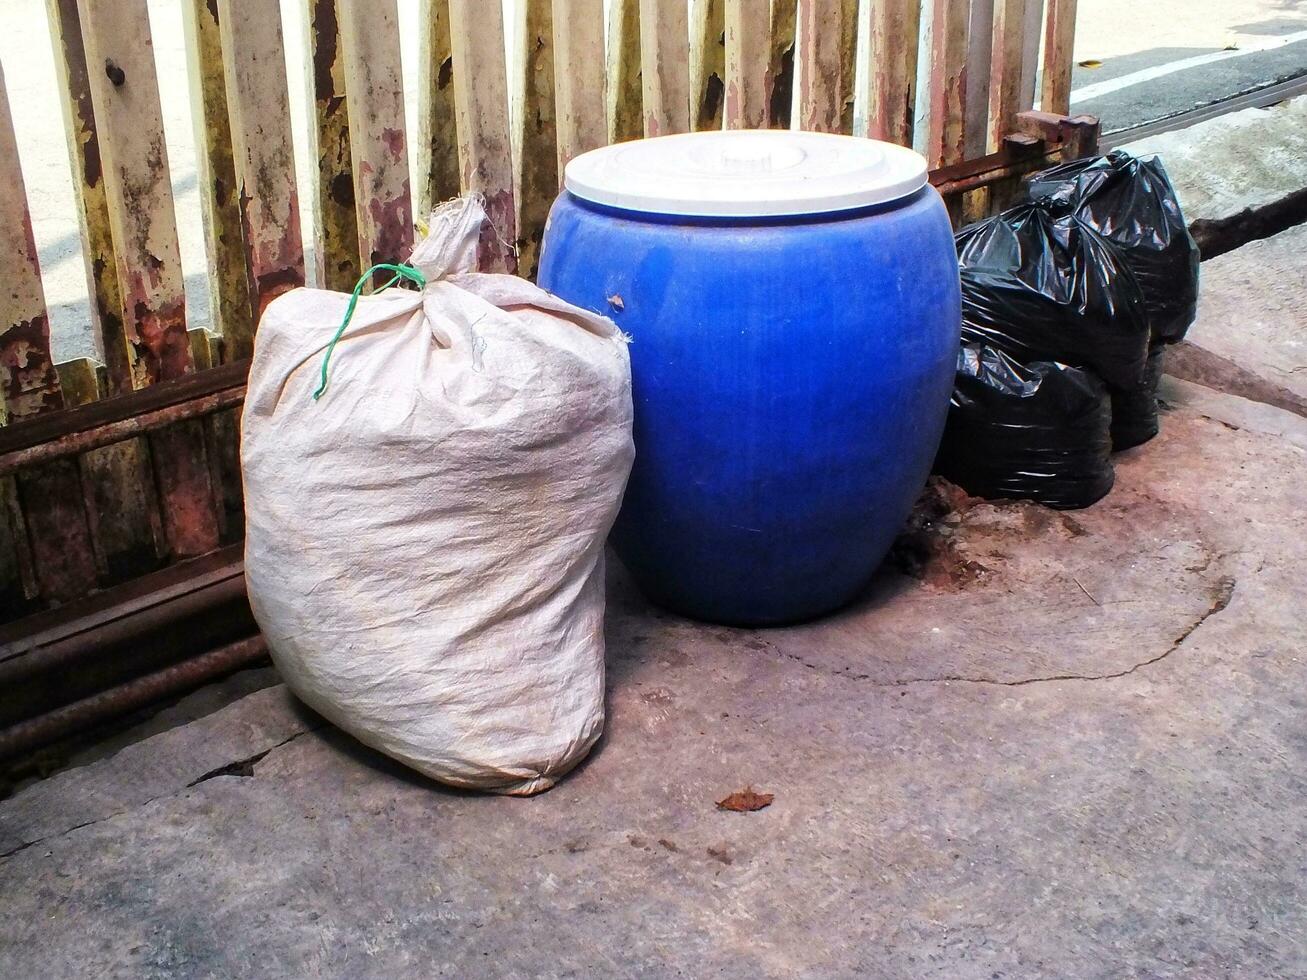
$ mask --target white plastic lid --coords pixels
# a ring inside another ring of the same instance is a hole
[[[910,149],[884,142],[835,134],[781,130],[736,130],[699,132],[638,140],[604,147],[579,155],[566,165],[564,187],[574,195],[591,202],[639,212],[691,216],[776,216],[827,213],[894,201],[911,194],[927,183],[926,159]]]

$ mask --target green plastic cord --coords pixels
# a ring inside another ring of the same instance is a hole
[[[326,349],[323,357],[319,387],[313,394],[314,402],[321,398],[327,387],[329,364],[333,352],[351,320],[363,290],[376,271],[388,271],[395,274],[377,292],[383,291],[404,279],[415,284],[421,289],[425,286],[426,282],[422,273],[414,267],[402,264],[383,263],[372,266],[360,278],[353,291],[343,319]]]

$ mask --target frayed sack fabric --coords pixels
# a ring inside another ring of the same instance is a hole
[[[585,756],[602,731],[604,684],[604,542],[620,503],[632,460],[630,371],[625,339],[609,319],[575,308],[516,276],[471,273],[484,211],[470,198],[439,209],[404,271],[422,290],[388,289],[370,297],[299,288],[272,302],[261,320],[244,409],[242,455],[247,521],[245,568],[251,604],[280,673],[306,704],[369,745],[446,784],[512,794],[544,791]]]

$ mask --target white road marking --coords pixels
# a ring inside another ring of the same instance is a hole
[[[1069,95],[1072,104],[1109,94],[1132,86],[1190,68],[1251,54],[1263,52],[1307,40],[1307,30],[1272,38],[1233,50],[1226,50],[1199,55],[1144,69],[1116,78],[1074,89]]]

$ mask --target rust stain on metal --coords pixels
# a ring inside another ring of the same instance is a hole
[[[64,407],[58,376],[49,354],[49,328],[47,316],[43,313],[28,319],[12,324],[0,336],[0,366],[3,370],[3,396],[10,419],[19,419]]]
[[[155,475],[163,506],[164,525],[174,558],[202,555],[217,547],[219,536],[216,508],[202,428],[197,421],[187,421],[157,432],[151,438]]]
[[[83,245],[90,272],[93,326],[98,330],[112,393],[132,390],[133,378],[130,361],[130,346],[124,331],[123,308],[112,244],[109,211],[103,179],[102,158],[77,0],[47,0],[50,28],[58,34],[54,60],[59,82],[68,102],[68,115],[71,128],[68,135],[75,171],[82,176],[77,198],[85,234]]]
[[[374,265],[383,262],[393,262],[407,255],[413,245],[412,219],[409,205],[410,197],[409,180],[405,178],[396,197],[388,199],[374,198],[368,203],[371,220],[378,233],[371,252],[370,264]]]
[[[18,159],[4,76],[0,72],[0,287],[0,388],[4,397],[0,405],[0,425],[8,419],[21,419],[64,407],[63,394],[50,352],[49,323],[24,182]]]
[[[184,302],[175,302],[152,309],[148,297],[136,300],[133,310],[134,327],[137,338],[133,342],[136,348],[137,360],[148,384],[179,377],[191,371],[193,366],[189,337],[185,322]],[[145,290],[131,289],[131,293],[149,297]]]
[[[799,33],[803,43],[796,54],[801,64],[799,102],[800,124],[804,129],[837,133],[851,133],[852,115],[854,53],[856,38],[856,0],[831,0],[823,3],[818,0],[799,0],[798,13],[804,27]]]
[[[519,201],[518,231],[516,241],[519,274],[534,279],[545,222],[559,188],[557,115],[554,46],[548,41],[553,37],[551,0],[528,0],[519,9],[520,17],[517,32],[522,47],[520,54],[523,66],[521,85],[514,94],[520,165],[518,177]]]
[[[336,66],[339,54],[339,27],[335,0],[311,0],[310,16],[314,42],[313,49],[313,76],[315,97],[325,100],[327,115],[332,114],[344,102],[345,96],[343,92],[337,92],[336,79]]]
[[[419,106],[417,136],[418,155],[416,181],[418,214],[423,218],[433,205],[459,195],[460,175],[455,116],[455,86],[456,68],[452,51],[448,0],[419,0]]]
[[[348,292],[359,277],[359,233],[355,208],[354,178],[350,147],[350,126],[335,0],[310,0],[309,12],[311,38],[314,124],[318,177],[314,206],[317,217],[316,250],[319,282],[327,288]]]
[[[302,265],[277,265],[278,259],[287,254],[294,254],[298,246],[298,228],[294,229],[294,241],[290,241],[291,229],[263,229],[264,234],[260,235],[252,220],[251,207],[252,197],[246,193],[243,186],[239,201],[243,237],[248,254],[248,271],[256,318],[261,317],[269,303],[279,295],[304,284]],[[232,356],[238,359],[249,356],[252,352],[252,338],[251,349],[234,351]]]
[[[617,142],[637,138],[643,135],[643,76],[641,60],[640,0],[614,0],[610,10],[608,47],[608,110],[610,141]]]
[[[240,208],[235,191],[237,186],[220,30],[216,0],[183,0],[192,109],[198,148],[197,162],[202,212],[209,254],[208,272],[218,328],[230,350],[243,352],[250,350],[257,319],[246,272]]]
[[[510,229],[515,226],[514,201],[511,189],[504,189],[486,196],[486,207],[487,219],[482,228],[478,250],[479,267],[484,271],[499,271],[515,274],[518,270],[518,257],[504,238],[501,229]]]
[[[934,0],[931,9],[931,44],[928,76],[929,92],[928,105],[927,159],[932,168],[956,163],[964,158],[965,137],[964,124],[967,40],[969,5],[965,0]]]
[[[884,0],[873,7],[870,41],[868,136],[904,145],[911,145],[915,112],[918,42],[921,20],[921,5],[919,0]]]
[[[77,598],[95,588],[98,576],[84,505],[81,483],[76,461],[63,460],[20,474],[16,479],[22,508],[26,519],[34,566],[41,595],[45,600],[58,603]]]
[[[304,257],[290,131],[290,114],[280,16],[277,8],[250,0],[229,0],[223,9],[228,15],[220,22],[227,111],[230,123],[236,193],[248,291],[254,316],[259,316],[276,296],[304,282]],[[253,334],[228,347],[228,355],[241,360],[252,352]],[[319,5],[311,13],[332,16]]]
[[[372,0],[367,9],[346,4],[338,10],[340,37],[339,55],[343,64],[346,90],[349,94],[350,150],[354,168],[354,191],[359,253],[367,264],[402,261],[412,249],[413,225],[402,90],[397,0]]]
[[[382,131],[382,140],[391,157],[397,162],[402,162],[405,157],[405,135],[402,128],[385,127]]]

